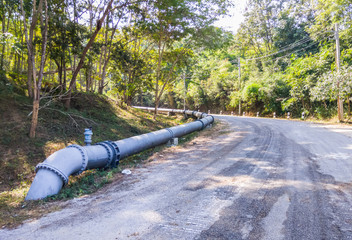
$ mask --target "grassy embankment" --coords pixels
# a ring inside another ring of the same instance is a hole
[[[117,140],[183,123],[182,116],[169,117],[164,115],[159,115],[155,122],[149,113],[129,108],[125,109],[118,107],[117,103],[105,97],[91,94],[77,94],[73,100],[72,107],[68,112],[64,110],[61,103],[54,103],[40,111],[36,139],[29,139],[28,134],[30,123],[31,101],[26,97],[2,87],[0,91],[0,226],[12,227],[17,225],[29,218],[34,218],[57,209],[57,205],[51,202],[69,199],[91,193],[117,178],[121,169],[132,167],[141,162],[161,147],[151,149],[123,160],[118,168],[105,170],[89,170],[78,176],[70,177],[70,182],[58,195],[39,201],[24,202],[24,198],[35,175],[35,166],[54,152],[71,144],[77,144],[84,145],[84,128],[93,127],[93,141],[98,142],[108,140]]]

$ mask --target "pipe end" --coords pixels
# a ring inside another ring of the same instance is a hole
[[[64,183],[61,177],[52,171],[48,169],[43,168],[39,168],[37,173],[29,190],[27,194],[25,199],[26,201],[31,200],[36,200],[43,199],[48,196],[54,195],[59,193],[64,184]]]

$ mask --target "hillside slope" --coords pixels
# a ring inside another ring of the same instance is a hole
[[[17,221],[15,215],[20,215],[17,210],[21,207],[25,195],[35,175],[35,166],[46,159],[50,154],[71,144],[77,144],[84,145],[84,128],[93,127],[93,143],[108,140],[117,140],[183,123],[180,116],[168,117],[160,114],[155,121],[149,113],[130,108],[121,109],[115,101],[100,95],[80,93],[73,98],[71,110],[66,111],[60,102],[53,102],[47,107],[40,110],[36,139],[30,139],[28,135],[30,124],[31,100],[8,89],[2,88],[0,92],[0,219],[6,220],[7,225]],[[71,178],[68,188],[77,188],[76,192],[91,192],[93,187],[98,188],[100,183],[96,183],[97,178],[106,176],[107,172],[95,174],[87,170],[87,173]],[[82,190],[85,186],[81,184],[77,186],[71,185],[80,180],[87,181],[87,190]],[[71,189],[69,193],[67,197],[74,197]],[[0,226],[6,223],[0,221]]]

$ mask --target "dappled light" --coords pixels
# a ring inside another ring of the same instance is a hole
[[[352,1],[317,0],[313,1],[289,0],[119,0],[74,0],[70,1],[26,0],[2,0],[0,7],[0,239],[133,239],[350,239],[352,235],[352,116],[351,112],[352,90]]]

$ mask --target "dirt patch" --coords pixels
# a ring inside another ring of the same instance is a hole
[[[72,194],[72,189],[77,188],[77,191],[81,191],[84,188],[92,188],[93,185],[97,188],[92,189],[90,194],[81,195],[79,198],[83,198],[92,200],[99,198],[107,192],[111,191],[111,188],[118,186],[119,188],[128,187],[126,184],[131,184],[131,182],[124,182],[129,177],[118,172],[124,169],[129,169],[133,172],[137,170],[148,166],[148,164],[158,164],[159,161],[164,161],[171,154],[177,154],[182,152],[191,147],[198,146],[221,133],[225,134],[222,129],[224,128],[224,123],[218,122],[211,127],[203,131],[190,134],[180,139],[180,145],[173,147],[160,146],[122,160],[118,169],[91,175],[90,171],[70,180],[69,189],[64,188],[59,195],[50,198],[43,201],[24,202],[23,200],[29,188],[29,184],[15,190],[5,191],[0,194],[1,205],[0,206],[0,227],[13,228],[21,224],[28,219],[37,219],[51,212],[55,212],[64,208],[73,200],[67,200],[68,195]],[[53,150],[61,147],[61,144],[49,144]],[[84,183],[79,182],[76,187],[75,182],[80,180],[82,178]]]

